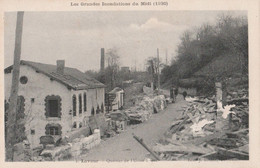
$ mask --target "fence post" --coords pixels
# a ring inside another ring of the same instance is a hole
[[[217,82],[215,83],[216,93],[217,110],[216,123],[216,131],[220,131],[225,129],[229,129],[230,128],[229,119],[230,118],[224,119],[222,116],[223,112],[222,108],[223,110],[223,103],[225,103],[225,97],[224,99],[225,93],[225,91],[223,91],[223,87],[221,82]]]

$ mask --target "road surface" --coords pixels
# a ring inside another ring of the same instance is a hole
[[[159,113],[153,114],[151,118],[147,121],[143,123],[129,126],[125,131],[113,137],[109,138],[104,141],[101,141],[100,145],[92,149],[85,154],[80,156],[77,160],[88,161],[144,161],[148,151],[144,148],[133,138],[132,133],[143,139],[146,145],[151,148],[162,138],[164,133],[170,126],[173,120],[179,116],[182,108],[186,103],[180,94],[177,98],[177,102],[173,104],[169,104],[167,108]]]

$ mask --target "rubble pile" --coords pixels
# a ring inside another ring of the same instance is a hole
[[[249,160],[248,147],[249,140],[248,117],[248,99],[246,94],[242,97],[229,98],[226,106],[222,107],[220,102],[216,102],[208,98],[187,98],[188,104],[187,106],[183,108],[183,112],[179,118],[171,124],[170,128],[166,131],[165,135],[166,136],[157,143],[153,150],[160,156],[162,160]],[[242,93],[243,91],[238,91]]]
[[[241,128],[248,128],[249,124],[248,122],[249,120],[249,107],[248,90],[246,89],[241,89],[231,92],[227,92],[227,104],[231,105],[231,104],[235,105],[232,109],[235,113],[235,115],[232,115],[233,124],[239,124],[238,127]]]
[[[147,95],[153,95],[154,92],[152,88],[145,86],[143,86],[143,92]]]
[[[141,123],[148,120],[151,117],[152,113],[157,113],[162,110],[166,108],[166,101],[165,96],[161,95],[158,95],[153,98],[146,96],[140,101],[141,102],[132,107],[124,111],[129,118],[130,122],[130,124],[136,124]]]
[[[129,122],[128,116],[122,111],[118,110],[120,111],[113,112],[109,114],[109,118],[107,120],[108,124],[108,128],[105,133],[106,136],[104,137],[111,137],[123,131],[124,131],[126,126]]]
[[[133,124],[138,124],[146,121],[151,117],[153,113],[157,113],[166,108],[167,104],[166,105],[166,100],[164,95],[159,95],[154,97],[144,96],[138,96],[134,101],[133,106],[125,110],[118,110],[118,111],[107,114],[109,126],[105,133],[106,137],[110,137],[122,131],[126,128],[126,125]]]
[[[100,137],[101,137],[99,129],[95,129],[93,134],[89,136],[86,137],[83,135],[80,137],[73,139],[72,142],[59,145],[60,146],[50,145],[46,145],[46,147],[40,152],[40,156],[33,157],[32,160],[35,161],[52,161],[67,160],[71,158],[77,159],[75,158],[77,158],[82,154],[96,146],[100,144],[101,140]]]

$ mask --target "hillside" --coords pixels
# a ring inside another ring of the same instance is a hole
[[[177,85],[180,87],[186,88],[193,87],[197,88],[198,94],[200,95],[204,95],[213,93],[214,89],[214,81],[217,80],[227,80],[229,84],[233,89],[231,90],[240,89],[248,89],[248,77],[242,73],[241,61],[245,61],[240,59],[242,58],[234,54],[230,53],[229,53],[215,58],[207,64],[197,71],[192,74],[189,78],[181,79],[180,78]],[[168,89],[172,86],[173,80],[174,79],[169,79],[164,83],[162,84],[162,88],[167,89]]]
[[[224,15],[216,18],[216,24],[204,24],[199,27],[199,29],[190,29],[184,32],[180,38],[181,42],[178,46],[176,56],[170,65],[162,69],[161,81],[162,81],[161,86],[168,88],[173,85],[177,86],[181,86],[185,88],[196,88],[206,94],[214,91],[214,85],[215,81],[225,82],[229,78],[242,78],[242,76],[247,76],[248,72],[248,23],[247,18],[239,17],[235,17],[227,15]]]
[[[237,74],[241,74],[241,66],[240,57],[234,54],[229,53],[229,54],[222,55],[214,59],[206,65],[192,75],[192,76],[197,77],[220,77],[225,77],[232,76]]]

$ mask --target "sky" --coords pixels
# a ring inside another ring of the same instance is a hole
[[[82,71],[91,70],[100,70],[100,58],[101,48],[105,48],[106,51],[111,48],[116,48],[120,57],[120,66],[127,66],[132,67],[136,65],[136,70],[144,70],[145,66],[145,60],[150,57],[155,57],[157,53],[157,48],[159,48],[160,60],[165,63],[166,61],[166,49],[168,53],[168,62],[176,56],[176,51],[177,47],[180,42],[180,37],[184,31],[190,29],[194,30],[201,25],[205,23],[209,23],[214,24],[217,16],[226,13],[236,16],[244,16],[248,13],[244,11],[159,11],[91,11],[77,12],[74,11],[70,12],[25,12],[23,26],[21,59],[25,60],[51,64],[56,64],[56,60],[60,59],[65,60],[65,66],[70,67],[77,68]],[[6,12],[4,18],[4,41],[5,67],[10,66],[13,62],[14,45],[15,41],[16,12]]]

